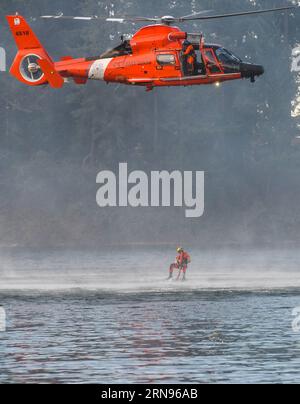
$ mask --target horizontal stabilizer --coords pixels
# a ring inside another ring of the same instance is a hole
[[[43,59],[39,59],[38,62],[49,83],[51,87],[56,88],[62,88],[64,84],[64,80],[62,76],[56,71],[54,65],[49,62],[50,61]]]

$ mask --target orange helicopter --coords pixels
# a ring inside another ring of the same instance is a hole
[[[191,15],[178,18],[167,16],[159,18],[130,17],[118,18],[104,18],[95,16],[87,17],[69,17],[62,14],[55,16],[41,16],[45,19],[70,19],[86,21],[95,20],[103,20],[123,23],[128,22],[152,24],[142,28],[130,39],[122,39],[122,43],[117,47],[104,53],[100,56],[74,59],[70,56],[62,57],[59,62],[54,62],[48,54],[24,18],[19,15],[7,16],[8,22],[18,48],[18,52],[10,70],[11,74],[21,82],[30,86],[49,85],[54,88],[61,88],[70,78],[78,85],[86,84],[87,80],[100,80],[110,83],[144,86],[149,91],[155,87],[199,85],[217,83],[245,78],[249,78],[252,82],[264,73],[264,66],[246,63],[225,48],[218,45],[206,44],[202,34],[189,34],[172,25],[179,23],[194,21],[204,21],[234,17],[286,11],[298,8],[295,6],[217,15],[202,15],[207,12],[195,13]]]

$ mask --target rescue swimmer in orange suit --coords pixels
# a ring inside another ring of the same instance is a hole
[[[194,48],[192,44],[188,41],[186,39],[183,44],[183,50],[182,48],[183,53],[183,57],[184,71],[185,75],[194,75],[196,71],[197,59],[196,53]]]
[[[173,274],[175,269],[178,269],[179,271],[177,278],[178,281],[179,280],[182,273],[183,275],[182,280],[186,280],[186,273],[188,266],[188,265],[191,261],[191,259],[189,255],[183,248],[179,247],[177,249],[178,256],[176,258],[176,262],[172,264],[171,265],[169,271],[169,276],[168,280],[173,278]]]

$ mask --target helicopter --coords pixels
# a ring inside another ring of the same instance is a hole
[[[94,16],[86,17],[66,16],[62,14],[40,16],[44,19],[63,19],[85,21],[90,21],[94,20],[123,23],[149,23],[140,29],[129,39],[122,36],[120,45],[97,56],[74,59],[70,56],[65,56],[55,63],[40,42],[24,17],[18,14],[6,17],[17,46],[18,51],[10,70],[11,74],[21,82],[29,86],[36,86],[47,85],[57,89],[62,88],[65,82],[72,80],[78,85],[84,85],[89,80],[99,80],[112,83],[145,87],[148,92],[156,87],[189,86],[212,84],[218,85],[223,82],[241,79],[249,79],[254,83],[256,78],[264,74],[264,67],[258,64],[246,63],[221,45],[206,44],[202,33],[190,33],[183,31],[175,25],[193,21],[205,21],[294,10],[298,6],[287,6],[278,8],[231,13],[227,14],[209,15],[204,11],[177,18],[172,16],[167,16],[151,18],[141,17],[102,17]]]

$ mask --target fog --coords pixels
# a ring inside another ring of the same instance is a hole
[[[164,293],[227,290],[249,292],[296,290],[300,289],[299,254],[298,250],[279,250],[275,252],[271,249],[257,250],[250,249],[238,250],[227,249],[223,250],[200,250],[191,246],[192,262],[189,268],[186,281],[177,280],[177,270],[172,280],[167,280],[169,267],[173,252],[172,248],[160,247],[153,249],[137,246],[130,247],[104,249],[91,253],[90,249],[50,249],[41,251],[26,248],[15,250],[13,254],[11,250],[1,250],[1,276],[0,293],[13,294],[51,293],[68,294],[94,294],[110,293],[115,294],[138,293]]]
[[[287,16],[271,15],[200,24],[186,24],[183,28],[190,32],[203,31],[207,42],[220,43],[244,59],[264,65],[266,73],[253,84],[246,80],[208,87],[156,89],[148,94],[144,89],[90,82],[85,86],[77,86],[72,82],[59,91],[48,88],[30,88],[19,83],[7,73],[0,73],[0,185],[0,246],[96,248],[103,245],[134,243],[171,245],[181,243],[209,249],[228,247],[255,247],[276,248],[298,246],[300,230],[299,188],[300,145],[296,138],[299,134],[297,114],[292,117],[292,102],[298,94],[297,73],[291,72],[292,52],[299,42],[300,11]],[[40,15],[61,12],[71,15],[106,15],[114,10],[115,15],[187,15],[196,10],[211,9],[221,13],[250,9],[252,1],[183,0],[179,1],[114,1],[73,1],[1,0],[0,45],[6,49],[9,66],[17,51],[4,16],[17,11],[28,18],[32,27],[51,56],[56,60],[65,55],[80,56],[94,56],[117,44],[122,33],[133,33],[141,26],[67,21],[43,21],[35,18]],[[182,170],[205,171],[205,214],[200,219],[186,219],[182,208],[99,208],[96,203],[96,176],[100,170],[117,170],[119,162],[127,162],[130,170]],[[277,0],[256,1],[257,7],[273,7],[292,2]]]

